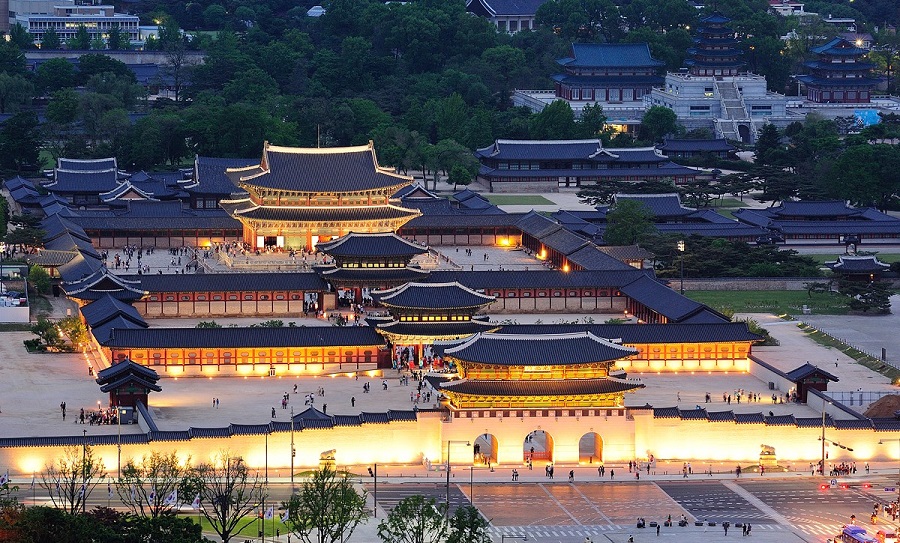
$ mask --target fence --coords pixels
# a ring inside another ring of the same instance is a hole
[[[804,321],[798,321],[805,327],[811,328],[828,337],[871,358],[885,363],[896,369],[900,370],[900,363],[888,360],[882,353],[875,354],[853,344],[849,340],[837,336],[826,331],[817,326]]]
[[[861,406],[873,403],[881,398],[885,396],[890,396],[895,394],[895,392],[889,391],[867,391],[845,392],[830,391],[822,393],[834,400],[850,406],[857,405]]]

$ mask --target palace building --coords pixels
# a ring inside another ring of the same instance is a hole
[[[523,335],[513,334],[477,334],[459,345],[444,349],[443,356],[453,362],[458,369],[460,379],[438,382],[439,390],[449,398],[449,407],[454,410],[493,408],[512,409],[557,408],[609,408],[620,409],[624,407],[624,394],[645,386],[637,381],[611,377],[610,372],[619,360],[637,354],[636,349],[616,344],[587,332],[554,335],[548,334]]]
[[[872,91],[882,81],[870,74],[875,65],[862,59],[868,51],[841,37],[837,37],[825,44],[810,50],[818,56],[817,60],[805,63],[806,67],[810,70],[810,74],[796,78],[805,84],[807,99],[816,103],[837,103],[862,104],[869,103]]]
[[[417,266],[410,266],[411,259],[429,253],[427,248],[403,239],[392,232],[372,233],[351,232],[339,238],[326,242],[321,242],[316,245],[317,250],[332,258],[333,262],[315,268],[323,280],[327,281],[340,291],[344,291],[344,298],[355,302],[361,302],[370,289],[391,288],[412,281],[423,280],[429,273]]]
[[[421,214],[416,210],[400,207],[392,197],[398,190],[412,183],[413,178],[399,175],[379,165],[371,142],[364,146],[337,148],[297,148],[273,146],[265,142],[260,163],[244,167],[228,168],[225,173],[235,185],[246,192],[246,196],[220,201],[219,205],[243,224],[243,241],[255,249],[274,248],[313,249],[318,243],[353,232],[396,232],[403,224]]]

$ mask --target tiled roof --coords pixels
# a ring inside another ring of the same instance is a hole
[[[615,196],[616,202],[627,200],[638,202],[648,211],[658,218],[664,219],[668,217],[683,217],[694,213],[698,210],[691,208],[687,208],[681,205],[680,196],[676,193],[671,194],[618,194]]]
[[[827,262],[824,264],[834,271],[842,273],[875,273],[885,271],[889,269],[891,265],[879,261],[875,255],[859,256],[854,256],[840,255],[837,262]]]
[[[103,266],[101,262],[94,258],[85,258],[82,253],[77,252],[73,258],[64,264],[58,267],[57,271],[64,282],[77,282],[92,276],[100,270]]]
[[[76,251],[68,250],[53,250],[43,249],[38,252],[24,255],[24,259],[30,266],[35,264],[45,267],[59,267],[73,260],[76,256],[81,254]]]
[[[105,293],[109,293],[115,295],[115,292],[124,290],[132,292],[140,296],[144,294],[139,283],[124,278],[111,273],[104,267],[99,268],[89,276],[69,281],[64,277],[65,281],[62,285],[67,294],[71,296],[80,294],[88,290],[92,290],[98,293],[97,297],[91,299],[97,299]]]
[[[253,167],[241,169],[228,169],[227,174],[235,183],[286,191],[318,193],[323,192],[355,192],[405,186],[413,181],[411,177],[399,175],[379,166],[372,145],[354,147],[310,149],[271,146],[266,142],[263,151],[263,163]]]
[[[824,55],[849,56],[863,55],[868,54],[867,50],[859,47],[847,40],[841,37],[836,37],[826,43],[810,49],[813,53]]]
[[[706,410],[702,408],[696,409],[679,409],[681,420],[707,420],[707,414]]]
[[[106,393],[119,389],[127,385],[130,388],[146,389],[157,392],[161,392],[162,388],[154,383],[156,382],[139,374],[125,374],[116,379],[109,379],[100,385],[100,391]]]
[[[754,423],[761,424],[765,422],[764,416],[760,413],[737,413],[734,415],[736,424],[749,424]]]
[[[680,410],[676,407],[669,407],[667,408],[653,408],[653,414],[654,418],[665,418],[669,419],[680,418]]]
[[[157,372],[152,369],[137,363],[129,359],[115,363],[111,366],[102,370],[97,373],[96,381],[101,384],[109,381],[113,379],[117,379],[124,375],[132,374],[144,376],[144,378],[155,382],[159,380],[159,376]]]
[[[793,217],[797,216],[810,217],[837,217],[859,215],[862,211],[861,209],[848,206],[845,201],[820,201],[810,200],[808,201],[787,201],[778,206],[769,208],[765,210],[769,214],[774,217],[781,217],[786,216]]]
[[[462,308],[476,308],[484,306],[494,301],[495,297],[479,293],[456,282],[446,283],[408,283],[390,290],[371,292],[372,297],[381,304],[390,307],[412,309],[432,309],[436,310]]]
[[[95,159],[73,159],[59,157],[57,168],[59,170],[92,172],[101,171],[117,170],[117,165],[116,158],[112,157]]]
[[[108,192],[118,187],[119,183],[116,171],[112,170],[104,172],[95,172],[81,171],[77,172],[57,170],[54,181],[44,185],[47,190],[54,193],[82,193],[99,194]]]
[[[662,151],[681,152],[720,152],[725,151],[727,152],[736,150],[736,147],[727,142],[725,138],[709,139],[670,139],[666,138],[661,146],[657,147]]]
[[[866,430],[873,429],[874,425],[870,419],[861,419],[857,420],[847,419],[839,419],[834,421],[834,427],[837,429],[843,429]]]
[[[424,281],[429,275],[428,271],[413,267],[389,268],[349,268],[327,267],[317,267],[316,271],[321,274],[323,280],[331,282],[359,282],[373,287],[386,282],[394,283],[400,281],[406,282],[411,281]]]
[[[334,257],[373,257],[394,256],[403,257],[408,259],[427,252],[427,248],[404,239],[392,232],[376,233],[363,233],[352,232],[328,242],[319,242],[316,246],[317,250]]]
[[[803,365],[786,373],[788,378],[795,383],[812,375],[817,374],[830,381],[838,382],[839,378],[816,366],[808,362]]]
[[[452,227],[461,228],[498,227],[511,227],[515,225],[522,214],[504,214],[468,214],[446,215],[424,215],[414,218],[405,224],[404,227],[429,228]],[[402,226],[399,233],[403,234],[403,228]]]
[[[91,334],[97,342],[101,344],[110,338],[114,330],[137,329],[147,328],[148,326],[145,322],[141,323],[129,318],[125,318],[122,314],[116,314],[113,318],[104,320],[102,323],[91,327]]]
[[[590,288],[609,287],[618,288],[632,282],[639,277],[652,273],[646,270],[638,270],[627,265],[627,268],[611,270],[587,270],[566,272],[550,270],[460,271],[435,270],[430,273],[427,282],[443,283],[456,281],[474,290],[481,290],[511,288],[556,288],[560,289],[573,288]]]
[[[620,259],[610,255],[602,248],[592,243],[566,257],[569,262],[580,266],[586,270],[609,270],[624,269],[622,265],[629,266]]]
[[[103,296],[81,307],[80,310],[86,321],[89,326],[93,327],[101,325],[119,315],[140,324],[146,325],[145,321],[134,307],[113,297],[109,294],[104,294]]]
[[[768,426],[796,426],[796,421],[793,415],[789,414],[785,415],[772,415],[764,417],[765,424]]]
[[[650,75],[644,76],[639,75],[631,76],[607,75],[597,75],[593,76],[563,73],[561,74],[554,74],[551,79],[560,83],[564,83],[570,87],[588,87],[600,84],[636,85],[637,86],[662,86],[665,80],[663,76],[654,76]]]
[[[730,411],[723,411],[715,412],[707,411],[707,419],[711,422],[734,422],[734,412],[729,410]]]
[[[653,344],[658,343],[673,343],[740,342],[761,340],[761,337],[750,332],[745,322],[722,322],[715,324],[683,324],[679,323],[661,324],[551,324],[529,325],[503,325],[499,332],[506,334],[532,334],[530,335],[569,333],[580,331],[587,331],[598,337],[619,341],[625,345]]]
[[[237,186],[226,174],[226,168],[242,168],[258,164],[258,159],[242,159],[216,158],[196,156],[194,166],[194,178],[191,184],[185,186],[190,193],[205,194],[216,194],[222,196],[241,191]]]
[[[299,326],[295,327],[268,328],[264,327],[197,329],[199,328],[154,328],[130,330],[115,330],[110,339],[104,344],[109,347],[156,348],[229,348],[252,347],[316,347],[349,346],[382,346],[385,340],[372,327],[364,326],[337,327],[333,326],[312,327]]]
[[[490,146],[476,150],[475,156],[500,160],[515,160],[519,159],[538,160],[542,159],[565,160],[585,160],[600,151],[602,145],[599,139],[577,140],[516,140],[498,139]]]
[[[523,170],[482,169],[481,176],[502,181],[506,179],[545,177],[564,177],[595,178],[604,179],[637,177],[639,179],[646,179],[679,176],[695,176],[701,172],[695,169],[676,164],[666,159],[657,166],[648,168],[639,166],[626,167],[584,169]]]
[[[385,324],[377,325],[378,329],[391,334],[407,336],[419,336],[448,337],[462,338],[477,333],[499,328],[499,325],[487,323],[476,320],[471,321],[441,322],[400,322],[396,321]]]
[[[164,292],[238,292],[303,290],[320,292],[327,290],[327,285],[317,274],[308,272],[286,273],[255,272],[251,273],[234,273],[155,275],[151,274],[129,277],[140,282],[140,288],[150,293]]]
[[[621,292],[644,306],[665,317],[670,321],[679,321],[707,308],[703,305],[684,296],[648,276],[643,276],[620,288]],[[723,317],[723,322],[728,321]]]
[[[577,251],[587,246],[590,242],[584,238],[566,229],[561,229],[538,239],[545,245],[563,255],[568,255]],[[610,260],[618,264],[614,259],[608,259]],[[614,265],[612,267],[619,267]]]
[[[573,43],[572,52],[574,58],[558,60],[561,65],[569,67],[662,67],[665,63],[655,59],[651,55],[647,43],[629,44],[623,44]]]
[[[93,246],[90,241],[85,241],[82,237],[78,237],[68,231],[50,240],[45,241],[44,245],[45,249],[65,251],[77,251],[86,257],[90,257],[100,261],[102,257]]]
[[[344,222],[385,220],[417,217],[421,212],[392,205],[325,207],[296,207],[232,206],[230,202],[224,201],[220,204],[236,218],[243,218],[268,221],[312,222],[317,223],[333,221]]]
[[[577,332],[568,334],[544,335],[507,334],[500,333],[478,334],[462,344],[444,350],[444,355],[460,361],[493,365],[521,365],[526,366],[584,364],[617,360],[638,353],[635,349],[615,344],[587,332]]]
[[[44,232],[44,240],[45,242],[56,238],[63,234],[68,233],[89,243],[91,240],[79,225],[68,218],[57,215],[50,215],[41,221],[40,227]]]
[[[441,383],[440,390],[457,394],[474,395],[515,396],[542,396],[547,397],[564,396],[606,394],[631,391],[645,386],[641,383],[607,379],[532,380],[475,380],[461,379]]]
[[[515,224],[522,232],[535,238],[540,239],[552,233],[560,230],[562,227],[551,219],[532,210],[532,211],[521,217]]]
[[[655,255],[651,252],[636,245],[628,245],[624,246],[600,246],[596,249],[620,261],[652,259]],[[573,255],[570,255],[570,260]]]
[[[470,4],[480,2],[485,9],[494,16],[534,16],[540,6],[549,0],[468,0],[466,4],[469,9]]]
[[[108,204],[116,200],[121,198],[130,192],[133,194],[145,199],[153,199],[153,194],[144,191],[131,183],[130,181],[126,180],[108,192],[100,194],[100,197],[103,202]]]

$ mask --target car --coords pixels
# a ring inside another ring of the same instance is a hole
[[[875,535],[875,539],[880,543],[897,543],[897,536],[895,532],[891,530],[882,529],[878,531]]]

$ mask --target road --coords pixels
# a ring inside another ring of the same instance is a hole
[[[655,536],[655,528],[649,528],[650,521],[663,522],[669,514],[675,522],[684,514],[691,523],[687,528],[665,528],[663,534],[683,537],[704,532],[722,536],[722,523],[751,523],[754,535],[769,535],[779,540],[782,533],[785,541],[822,542],[836,534],[852,515],[872,533],[886,526],[896,527],[895,523],[881,517],[877,526],[871,526],[869,517],[874,503],[885,504],[898,496],[884,488],[896,489],[896,476],[857,477],[855,483],[847,488],[835,487],[820,488],[824,479],[798,476],[790,479],[753,477],[706,480],[696,475],[689,479],[670,479],[654,481],[596,481],[569,483],[565,480],[534,482],[452,482],[450,486],[451,514],[459,506],[473,503],[491,524],[491,532],[497,540],[502,536],[528,536],[529,540],[580,543],[588,536],[595,541],[624,541],[631,532]],[[381,516],[408,495],[422,494],[442,504],[446,499],[447,485],[433,480],[425,482],[408,479],[398,483],[394,478],[377,486],[377,503]],[[101,484],[90,496],[87,507],[106,506],[121,507],[116,495],[108,500],[106,484]],[[267,502],[279,504],[290,496],[291,484],[279,482],[270,485]],[[36,501],[32,502],[32,491],[26,483],[19,492],[19,499],[27,504],[46,504],[48,500],[40,487],[35,490]],[[373,504],[375,487],[371,478],[362,482]],[[647,519],[648,529],[636,530],[635,521],[641,517]],[[696,521],[704,521],[703,527],[695,526]]]

